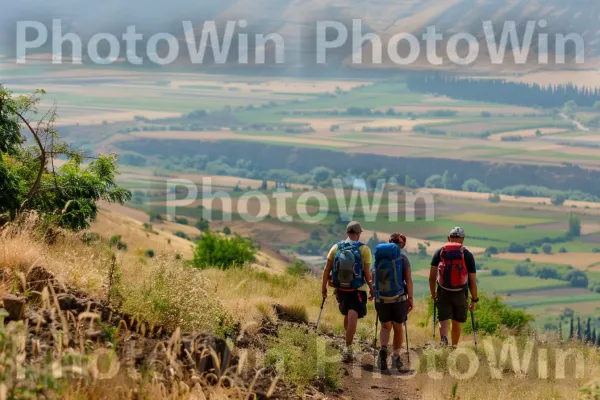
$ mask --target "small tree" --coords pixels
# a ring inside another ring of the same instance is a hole
[[[546,254],[552,254],[552,245],[548,243],[546,243],[542,245],[542,251]]]
[[[237,234],[232,238],[221,237],[207,230],[197,243],[194,253],[193,266],[200,269],[212,268],[227,269],[234,267],[240,267],[249,262],[254,261],[257,250],[252,242],[248,239],[243,238]]]
[[[579,218],[573,213],[569,213],[569,228],[568,232],[570,236],[574,237],[578,237],[581,236],[581,222]]]
[[[200,219],[195,225],[195,227],[199,230],[203,232],[207,231],[209,228],[209,222],[203,219]]]
[[[552,195],[551,199],[551,203],[556,206],[558,206],[563,205],[566,200],[566,196],[562,193],[559,192]]]
[[[145,251],[145,255],[150,258],[153,258],[155,255],[155,253],[153,249],[149,249]]]
[[[227,235],[231,235],[231,233],[232,233],[230,228],[228,227],[224,227],[223,232],[223,233]]]
[[[492,203],[498,203],[502,200],[498,191],[495,191],[488,196],[488,201]]]

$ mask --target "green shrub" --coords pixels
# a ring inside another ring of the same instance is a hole
[[[282,326],[278,331],[278,337],[271,339],[265,360],[267,366],[276,367],[279,373],[285,381],[297,385],[299,391],[314,383],[321,383],[330,388],[339,388],[341,379],[340,362],[333,360],[337,352],[330,344],[329,339],[320,337],[315,333],[306,329]],[[319,341],[325,341],[325,346],[319,346]],[[325,354],[318,353],[324,350]]]
[[[257,250],[251,240],[243,238],[237,234],[232,238],[221,237],[207,230],[197,243],[194,253],[193,266],[200,269],[215,267],[221,269],[228,269],[234,267],[239,267],[249,262],[255,261],[255,257]]]
[[[145,251],[145,255],[150,258],[152,258],[156,255],[155,254],[154,250],[150,249],[149,249]]]
[[[187,218],[179,217],[175,217],[174,222],[178,223],[179,224],[185,225],[189,225],[189,222]]]
[[[209,228],[209,222],[205,220],[201,219],[195,225],[195,227],[199,230],[203,232],[207,231]]]
[[[223,232],[223,233],[227,235],[231,235],[231,233],[232,233],[230,228],[228,227],[224,227]]]
[[[300,276],[312,273],[310,268],[307,264],[300,260],[297,260],[294,265],[288,266],[287,271],[288,274],[296,276]]]
[[[518,333],[524,332],[529,328],[529,323],[533,321],[534,317],[525,313],[521,310],[516,310],[501,302],[499,297],[490,298],[480,294],[475,313],[474,311],[477,332],[488,334],[498,334],[500,328],[503,327],[515,330]],[[472,329],[471,322],[469,321],[463,325],[463,332],[466,334],[472,334]]]

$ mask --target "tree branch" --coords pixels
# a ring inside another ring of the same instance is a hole
[[[27,127],[33,136],[40,150],[40,155],[39,159],[40,163],[39,168],[35,182],[34,182],[21,206],[19,211],[22,211],[25,205],[36,193],[39,187],[43,173],[45,168],[46,160],[46,150],[43,145],[39,137],[38,133],[34,130],[29,122],[21,113],[16,110],[14,110],[15,113],[19,118]]]

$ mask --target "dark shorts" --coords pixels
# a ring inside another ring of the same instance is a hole
[[[454,320],[460,323],[464,323],[467,321],[468,307],[468,299],[464,290],[454,292],[438,288],[437,293],[438,297],[436,302],[439,321]]]
[[[382,323],[392,322],[402,324],[407,320],[408,308],[408,301],[403,301],[401,302],[389,303],[375,302],[375,308],[377,312],[379,317],[379,321]]]
[[[364,291],[344,291],[336,290],[336,297],[339,305],[339,309],[342,315],[346,316],[349,310],[355,310],[358,314],[358,318],[362,318],[366,316],[367,312],[367,293]]]

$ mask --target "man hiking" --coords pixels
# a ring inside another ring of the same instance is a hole
[[[347,239],[339,242],[332,247],[328,253],[327,262],[322,278],[322,297],[327,298],[327,285],[333,286],[341,314],[344,315],[344,322],[346,345],[342,352],[343,362],[352,362],[353,358],[351,349],[356,331],[358,320],[365,317],[367,313],[367,301],[373,299],[373,289],[370,270],[372,257],[370,249],[359,240],[363,231],[361,226],[357,221],[352,221],[347,226]],[[368,300],[366,292],[368,288],[369,294]]]
[[[440,323],[441,344],[448,345],[448,330],[449,320],[452,320],[452,330],[451,334],[452,346],[457,346],[460,338],[462,324],[466,322],[468,310],[474,310],[477,302],[476,267],[474,258],[471,252],[464,247],[465,233],[461,227],[454,227],[448,237],[448,243],[435,253],[431,262],[429,282],[431,297],[434,301],[434,305],[437,309]],[[471,304],[468,306],[468,289],[471,293]]]
[[[375,298],[375,306],[381,326],[380,337],[381,347],[378,358],[378,365],[381,371],[388,370],[388,345],[392,328],[394,332],[393,341],[392,368],[396,368],[400,373],[402,366],[400,355],[404,339],[403,325],[407,319],[407,315],[413,310],[413,285],[411,273],[411,265],[406,255],[402,254],[401,250],[406,244],[406,236],[394,232],[389,239],[389,244],[379,244],[376,248],[374,255],[375,260],[372,273],[374,282]]]

